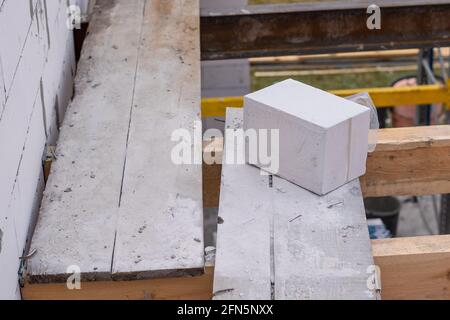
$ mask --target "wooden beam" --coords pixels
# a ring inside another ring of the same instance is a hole
[[[381,268],[382,298],[387,300],[392,299],[450,299],[450,235],[445,236],[434,236],[372,240],[372,252],[375,263]],[[175,278],[129,281],[83,282],[81,290],[68,290],[64,283],[54,284],[26,284],[22,291],[23,300],[77,300],[85,299],[100,300],[104,299],[123,300],[135,299],[139,300],[152,299],[211,299],[213,291],[213,282],[214,270],[213,265],[205,268],[205,275],[188,278]]]
[[[94,281],[81,283],[81,290],[69,290],[65,283],[37,284],[31,284],[27,283],[21,291],[23,300],[209,300],[212,296],[213,274],[213,267],[206,267],[204,275],[192,277],[169,278],[127,281]]]
[[[450,193],[450,125],[436,126],[387,129],[380,129],[378,136],[378,142],[375,152],[369,154],[367,162],[367,171],[365,176],[361,177],[361,183],[364,196],[369,197],[393,195],[420,195]],[[219,163],[211,166],[204,164],[204,207],[217,207],[220,190],[220,180],[221,176]],[[222,151],[223,139],[217,139],[212,142],[205,142],[205,147],[208,146],[207,152],[214,151],[219,159]]]
[[[395,195],[420,195],[450,193],[450,125],[442,126],[415,127],[407,128],[383,129],[379,131],[377,149],[369,155],[367,161],[367,171],[365,176],[361,177],[361,182],[364,195],[368,197]]]
[[[450,235],[445,236],[432,236],[422,237],[400,238],[381,240],[376,240],[372,242],[372,247],[375,264],[379,266],[381,270],[381,276],[382,288],[381,293],[383,299],[450,299]]]

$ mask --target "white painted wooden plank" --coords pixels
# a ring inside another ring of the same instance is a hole
[[[198,132],[201,136],[200,111],[200,65],[199,10],[198,0],[168,0],[166,1],[147,1],[140,53],[125,172],[113,267],[113,273],[116,278],[134,278],[197,274],[203,272],[204,262],[201,164],[176,165],[171,159],[171,150],[177,144],[171,141],[171,135],[176,130],[182,128],[193,138],[195,121],[198,121]],[[201,137],[197,136],[197,145],[201,155]]]
[[[76,95],[67,113],[61,133],[57,153],[57,159],[53,164],[32,243],[32,247],[37,249],[37,253],[29,262],[30,281],[66,281],[67,268],[72,265],[78,265],[85,279],[110,278],[118,206],[123,172],[129,117],[133,94],[137,60],[137,50],[140,39],[144,1],[117,1],[101,0],[91,26],[90,33],[86,40],[76,81]]]
[[[272,187],[264,183],[259,170],[247,165],[235,166],[223,164],[223,180],[219,213],[224,223],[218,227],[218,236],[214,292],[234,288],[233,292],[226,292],[223,296],[227,298],[252,298],[253,291],[249,294],[245,291],[250,282],[250,277],[267,280],[267,273],[246,272],[245,266],[255,259],[267,264],[269,259],[273,291],[265,288],[266,297],[269,293],[275,299],[373,299],[367,285],[367,268],[373,264],[371,249],[359,181],[355,180],[325,196],[321,197],[278,177],[273,177]],[[228,109],[227,114],[227,121],[233,121],[232,128],[242,127],[242,110]],[[247,217],[251,220],[254,215],[268,216],[261,225],[246,224],[244,230],[242,225]],[[233,242],[235,238],[245,239],[250,243]],[[273,239],[269,249],[265,239]],[[263,252],[271,253],[271,260],[264,256]],[[248,232],[248,237],[242,236]]]
[[[279,300],[294,299],[368,299],[375,298],[366,283],[369,278],[368,267],[374,264],[372,256],[367,224],[359,180],[355,180],[345,185],[326,196],[320,197],[280,178],[274,176],[273,187],[275,194],[273,201],[274,210],[275,292],[275,298]]]
[[[271,300],[271,241],[270,237],[271,231],[271,202],[266,198],[271,196],[268,176],[261,176],[258,168],[247,165],[239,165],[223,164],[222,172],[217,239],[216,259],[214,277],[214,299],[219,300],[235,299],[264,300]],[[227,108],[226,128],[238,128],[242,126],[242,112]]]

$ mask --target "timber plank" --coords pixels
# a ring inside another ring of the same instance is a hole
[[[148,1],[100,0],[93,16],[90,34],[86,41],[76,82],[77,86],[76,94],[65,119],[56,153],[57,159],[53,164],[32,246],[38,251],[28,263],[28,280],[32,283],[64,283],[70,274],[66,269],[70,266],[79,266],[83,281],[129,280],[198,275],[204,272],[202,192],[202,165],[175,165],[171,159],[171,152],[176,143],[171,141],[173,130],[182,129],[192,136],[197,119],[201,135],[200,107],[200,64],[198,0]]]
[[[169,1],[147,1],[144,17],[142,40],[137,69],[136,84],[120,207],[113,267],[114,278],[149,278],[180,275],[202,274],[204,266],[202,189],[202,164],[190,164],[176,165],[171,158],[171,151],[176,144],[171,141],[172,132],[181,128],[193,139],[196,122],[201,134],[200,103],[201,92],[200,71],[199,9],[198,0],[171,0]],[[201,137],[199,137],[200,144],[198,150],[201,157]],[[196,146],[192,141],[193,152]]]
[[[450,125],[438,125],[434,126],[420,126],[414,127],[392,128],[383,129],[379,130],[378,137],[379,142],[376,147],[376,152],[387,151],[413,150],[417,148],[434,147],[432,148],[445,147],[450,147]]]
[[[65,283],[35,284],[29,284],[28,282],[22,290],[22,298],[25,300],[210,300],[212,295],[213,273],[213,267],[207,267],[203,275],[192,277],[183,277],[129,281],[100,281],[82,282],[80,290],[69,290]]]
[[[228,165],[222,165],[222,176],[216,250],[216,263],[214,277],[213,297],[217,300],[239,299],[258,300],[271,300],[271,241],[270,237],[271,225],[271,208],[269,202],[260,200],[270,196],[270,191],[268,187],[268,177],[259,175],[259,168],[243,165]],[[227,109],[226,128],[237,128],[242,127],[242,110]]]
[[[324,196],[320,197],[282,179],[274,177],[273,187],[275,191],[272,200],[274,208],[275,234],[275,281],[276,299],[368,299],[373,298],[372,293],[367,287],[368,273],[368,267],[374,264],[371,252],[371,248],[360,185],[357,179]]]
[[[367,287],[367,268],[373,264],[371,249],[359,182],[356,180],[323,197],[318,196],[306,190],[277,177],[273,177],[272,187],[267,176],[261,176],[259,170],[249,165],[235,165],[223,164],[223,178],[219,210],[220,222],[218,229],[214,287],[215,298],[248,299],[264,298],[281,299],[370,299],[375,297]],[[242,110],[227,109],[227,127],[238,128],[242,127]]]
[[[450,192],[450,125],[437,126],[385,129],[379,131],[378,143],[375,152],[368,155],[366,173],[360,180],[365,197],[375,196],[398,195],[422,195],[446,193]]]
[[[113,253],[115,231],[129,118],[133,92],[139,41],[139,30],[142,24],[143,1],[114,1],[101,0],[92,21],[89,35],[86,40],[76,79],[76,95],[69,107],[61,130],[56,156],[47,185],[31,247],[38,251],[28,263],[28,279],[32,282],[53,282],[66,281],[68,266],[75,265],[80,267],[83,279],[97,280],[109,278]],[[112,49],[112,45],[118,46],[120,50]]]

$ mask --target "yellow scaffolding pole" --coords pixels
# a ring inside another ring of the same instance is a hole
[[[399,87],[365,88],[338,90],[329,91],[331,93],[341,97],[347,97],[358,93],[365,92],[369,93],[374,103],[378,108],[382,108],[403,105],[413,105],[428,104],[443,103],[450,107],[450,91],[449,82],[445,85],[438,84],[436,85],[425,85],[406,87]],[[219,98],[210,98],[202,99],[202,117],[217,117],[224,116],[227,107],[243,108],[243,97],[221,97]]]

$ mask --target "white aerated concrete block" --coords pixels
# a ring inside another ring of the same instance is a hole
[[[370,109],[355,103],[302,83],[289,79],[248,95],[244,99],[244,129],[279,129],[279,168],[278,175],[319,195],[325,194],[341,186],[365,173],[368,147],[368,137],[370,118]],[[257,163],[251,163],[258,166],[262,166]]]
[[[45,151],[46,143],[56,141],[58,124],[55,119],[63,120],[64,110],[72,94],[73,81],[72,77],[75,66],[72,31],[67,28],[67,1],[63,0],[0,0],[0,169],[0,299],[9,299],[20,298],[18,287],[18,271],[20,263],[19,257],[23,255],[26,242],[31,239],[29,232],[33,227],[43,188],[42,157]]]

